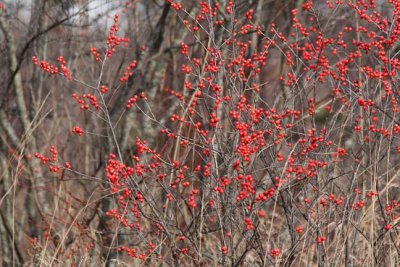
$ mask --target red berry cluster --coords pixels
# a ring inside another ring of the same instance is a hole
[[[69,69],[66,65],[67,64],[65,60],[62,56],[57,57],[57,62],[59,62],[60,67],[55,66],[44,60],[40,61],[40,65],[38,59],[35,55],[34,57],[33,55],[32,60],[35,66],[40,66],[41,69],[47,73],[54,75],[60,74],[64,76],[69,80],[73,80],[72,75]]]
[[[78,136],[82,136],[84,132],[82,128],[78,126],[74,126],[72,129],[72,132],[78,135]]]
[[[111,57],[116,50],[116,47],[123,43],[127,46],[129,42],[129,38],[121,37],[117,37],[116,34],[118,32],[119,26],[118,28],[119,15],[117,14],[115,14],[114,18],[114,22],[110,29],[109,34],[107,38],[107,44],[108,48],[106,52],[106,56],[109,57]]]

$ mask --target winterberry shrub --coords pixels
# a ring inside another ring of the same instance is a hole
[[[70,219],[43,213],[43,231],[31,241],[44,265],[58,264],[70,257],[75,264],[82,258],[100,259],[109,263],[186,266],[271,266],[334,265],[359,266],[380,264],[399,265],[398,218],[399,159],[400,145],[397,137],[400,133],[398,79],[399,73],[400,1],[291,1],[286,1],[290,9],[286,19],[279,15],[261,24],[265,8],[262,1],[252,1],[248,6],[242,1],[166,1],[156,28],[163,29],[151,42],[142,44],[128,37],[121,30],[129,18],[125,9],[115,14],[105,38],[86,47],[85,65],[91,68],[91,74],[81,73],[65,55],[44,59],[37,55],[32,56],[32,66],[42,71],[47,79],[55,79],[59,89],[68,88],[66,104],[72,115],[62,117],[66,131],[46,141],[49,147],[34,153],[34,159],[42,164],[41,171],[60,178],[59,193],[63,183],[77,180],[94,185],[84,202],[71,194],[60,202],[70,203]],[[180,29],[177,34],[163,27],[169,14]],[[98,153],[82,152],[78,147],[84,144]],[[131,1],[129,8],[136,8],[140,1]],[[164,38],[168,40],[169,46],[160,45]],[[97,233],[90,231],[96,222]]]

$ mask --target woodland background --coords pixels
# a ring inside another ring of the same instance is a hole
[[[280,191],[272,204],[265,207],[266,217],[257,215],[257,228],[253,236],[241,231],[241,240],[226,260],[222,262],[218,235],[204,239],[204,255],[175,256],[175,247],[182,252],[182,248],[168,240],[159,252],[165,260],[156,257],[143,260],[132,258],[118,250],[122,245],[147,249],[132,231],[119,229],[106,214],[119,201],[110,191],[104,172],[108,153],[115,152],[111,129],[93,112],[83,112],[71,96],[75,92],[84,90],[86,84],[95,84],[99,77],[99,66],[93,58],[91,47],[103,47],[116,13],[120,15],[118,36],[130,38],[129,44],[118,49],[102,71],[102,83],[109,88],[118,88],[107,101],[110,119],[115,123],[115,132],[122,158],[133,165],[131,155],[138,154],[136,136],[146,140],[149,147],[162,152],[165,158],[174,159],[174,147],[160,131],[158,123],[172,129],[174,123],[168,119],[182,107],[164,88],[183,91],[186,75],[180,68],[187,61],[181,54],[181,41],[188,45],[193,57],[204,58],[204,46],[211,36],[200,32],[197,39],[184,25],[185,14],[197,14],[200,8],[197,1],[181,0],[185,13],[174,10],[166,1],[156,0],[101,1],[79,0],[1,1],[0,20],[0,255],[2,266],[93,266],[104,263],[108,266],[160,265],[205,266],[215,265],[244,266],[323,265],[330,262],[336,266],[395,266],[399,259],[397,220],[392,221],[393,228],[388,234],[383,227],[390,219],[384,208],[397,198],[399,191],[397,138],[389,140],[375,136],[377,143],[364,143],[354,130],[356,120],[361,113],[367,122],[374,115],[362,113],[351,90],[344,92],[351,104],[346,110],[333,102],[329,84],[316,82],[303,94],[295,95],[291,87],[282,85],[280,77],[287,77],[287,72],[300,73],[301,68],[287,66],[287,54],[274,48],[269,52],[268,61],[253,81],[260,86],[259,101],[280,111],[288,108],[300,110],[302,120],[307,121],[307,101],[312,89],[318,117],[294,129],[286,139],[297,140],[312,127],[329,129],[333,142],[348,150],[345,160],[317,170],[322,194],[311,198],[318,207],[322,195],[336,194],[344,197],[341,211],[328,207],[314,226],[315,232],[304,229],[303,239],[296,236],[295,225],[307,225],[309,210],[299,206],[308,191],[296,184],[291,188]],[[305,0],[235,0],[235,15],[242,24],[249,9],[254,9],[253,24],[259,25],[264,32],[274,23],[281,33],[288,37],[295,32],[292,22],[294,9],[302,10]],[[325,1],[314,1],[313,11],[324,34],[335,38],[345,25],[351,26],[364,25],[351,8],[326,9]],[[74,78],[72,82],[49,74],[34,66],[32,56],[54,63],[61,54]],[[50,145],[56,145],[61,161],[70,163],[74,171],[49,172],[33,154],[49,151]],[[358,187],[364,198],[368,192],[379,192],[379,198],[374,205],[356,216],[351,209],[359,200],[354,192]],[[142,113],[150,112],[145,104],[135,111],[125,112],[127,99],[143,92],[147,95],[156,123]],[[383,65],[372,53],[351,66],[347,76],[349,80],[361,78],[364,87],[368,79],[358,73],[359,64],[370,64],[373,69]],[[253,162],[254,174],[266,172],[261,166],[274,164],[277,155],[277,150]],[[375,121],[382,122],[382,128],[394,128],[397,116],[377,111]],[[256,51],[266,41],[252,30],[240,37],[252,41],[249,51]],[[119,77],[131,60],[137,60],[134,73],[122,86]],[[378,12],[389,19],[394,7],[385,1],[374,1]],[[381,84],[371,81],[366,99],[378,99],[383,90]],[[149,183],[144,195],[166,198],[160,186]],[[214,30],[212,37],[215,47],[219,47],[227,38],[223,30]],[[243,224],[244,213],[238,212],[226,216],[234,224]],[[187,238],[196,247],[201,238],[195,230],[188,230]],[[231,23],[224,9],[229,1],[220,0],[222,19],[227,26]],[[315,242],[322,230],[332,245],[321,246]],[[79,124],[85,132],[82,138],[70,130]],[[309,13],[298,11],[297,18],[307,24]],[[323,110],[329,103],[336,113],[329,116]],[[390,49],[392,57],[400,48],[397,40]],[[190,162],[192,158],[183,152],[179,162]],[[276,260],[270,250],[280,247],[280,257]],[[274,178],[274,170],[268,170],[262,177]],[[397,76],[390,81],[397,94]],[[290,150],[281,149],[286,161]],[[195,222],[200,218],[184,212],[189,217]],[[279,164],[271,169],[282,169],[287,167]],[[275,244],[263,246],[267,239]],[[222,142],[228,143],[234,140],[227,137]],[[226,145],[226,154],[234,150]],[[182,229],[178,223],[170,229]],[[151,239],[152,229],[144,238]],[[354,33],[348,40],[359,38]],[[355,158],[360,159],[359,164],[353,163]]]

